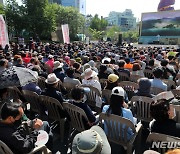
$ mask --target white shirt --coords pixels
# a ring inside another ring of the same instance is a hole
[[[93,79],[89,80],[87,80],[83,79],[82,81],[82,85],[89,85],[98,89],[101,94],[102,92],[101,85],[99,81]]]

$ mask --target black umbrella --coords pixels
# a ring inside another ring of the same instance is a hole
[[[13,66],[8,69],[6,69],[0,73],[0,89],[1,89],[13,86],[23,86],[31,82],[33,82],[37,81],[38,77],[38,76],[37,72],[31,70],[26,68],[18,67]]]

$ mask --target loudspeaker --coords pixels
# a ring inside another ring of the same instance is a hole
[[[122,34],[119,34],[118,38],[118,42],[117,45],[122,45]]]

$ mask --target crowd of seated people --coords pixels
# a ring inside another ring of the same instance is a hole
[[[133,94],[133,96],[143,96],[153,98],[156,96],[152,94],[151,88],[159,88],[163,91],[168,91],[168,85],[163,81],[164,79],[173,81],[177,87],[172,87],[178,90],[180,86],[179,83],[179,67],[180,55],[177,49],[169,48],[164,49],[161,47],[134,47],[130,46],[122,48],[110,43],[102,42],[97,44],[92,43],[88,44],[79,43],[63,44],[58,44],[54,43],[50,44],[37,44],[30,50],[25,47],[18,51],[14,52],[14,43],[10,44],[9,50],[5,52],[0,50],[0,73],[13,66],[26,68],[38,72],[38,75],[46,78],[45,82],[46,88],[41,89],[37,82],[32,82],[22,87],[18,87],[20,91],[23,90],[27,90],[35,92],[39,95],[43,95],[55,98],[62,104],[67,101],[83,109],[88,117],[89,122],[85,122],[86,128],[88,129],[94,125],[98,124],[97,120],[93,113],[91,107],[86,102],[86,92],[81,86],[90,86],[96,88],[101,95],[95,98],[95,102],[103,113],[114,114],[129,119],[135,126],[136,124],[134,116],[136,116],[130,109],[128,105],[131,100],[129,99],[125,90],[119,86],[119,76],[125,72],[131,81],[131,75],[137,75],[141,78],[137,81],[138,89]],[[151,115],[154,120],[150,124],[150,131],[178,137],[180,128],[179,123],[173,120],[175,111],[172,104],[170,104],[165,98],[152,103],[150,109]],[[4,131],[3,125],[5,125],[8,121],[8,125],[20,119],[22,108],[17,106],[15,116],[10,113],[5,118],[3,108],[1,110],[2,125],[0,127]],[[19,101],[11,99],[8,100],[7,89],[0,89],[0,106],[5,107],[4,103],[17,102],[25,103],[23,99]],[[106,79],[106,86],[103,88],[111,91],[110,103],[109,105],[102,96],[102,88],[100,81],[100,79]],[[61,80],[62,83],[71,83],[76,85],[71,91],[71,96],[67,95],[66,89],[62,90],[57,87]],[[151,70],[154,78],[148,79],[144,72],[145,69]],[[8,145],[13,151],[15,147],[8,142],[4,137],[0,135],[0,139]],[[168,55],[169,52],[175,52],[174,56]],[[75,73],[82,77],[76,78]],[[106,134],[106,127],[103,128]],[[16,106],[9,109],[13,110]],[[33,146],[28,151],[32,150]]]

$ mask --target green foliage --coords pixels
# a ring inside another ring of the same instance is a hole
[[[127,31],[129,32],[124,32],[123,35],[123,40],[129,42],[137,42],[138,40],[139,34],[138,36],[138,31]]]
[[[17,2],[15,1],[17,0],[7,0],[7,4],[5,8],[5,13],[8,26],[9,30],[11,33],[20,34],[22,30],[23,29],[24,29],[26,22],[25,15],[24,17],[25,13],[24,10],[26,9],[22,6],[19,6]]]
[[[104,31],[106,28],[108,24],[107,20],[106,20],[103,18],[100,19],[97,14],[92,18],[90,25],[90,28],[95,30],[98,31]]]
[[[50,34],[53,28],[54,24],[53,20],[53,16],[51,18],[52,13],[49,8],[51,7],[49,6],[48,8],[48,0],[23,0],[23,4],[25,5],[26,11],[26,19],[28,23],[28,25],[27,29],[33,37],[34,36],[38,35],[42,38],[44,37],[46,38],[51,35]]]
[[[89,30],[92,35],[93,39],[100,40],[104,35],[104,31],[98,31],[95,29],[89,28]]]
[[[112,26],[112,27],[106,30],[106,34],[108,38],[115,39],[113,40],[117,39],[120,32],[120,28],[117,26]]]
[[[5,9],[2,3],[0,3],[0,14],[3,15],[5,14]]]
[[[37,36],[37,35],[42,39],[50,39],[51,35],[52,32],[55,31],[57,26],[61,26],[61,24],[69,24],[70,34],[71,40],[75,39],[76,34],[81,30],[84,25],[85,21],[84,17],[77,10],[72,7],[64,7],[60,5],[53,3],[54,4],[48,3],[48,0],[22,0],[22,4],[20,7],[16,1],[17,0],[7,0],[7,3],[5,9],[5,14],[7,18],[9,32],[14,34],[17,36],[21,35],[22,31],[28,32],[29,36]],[[4,11],[3,10],[0,5],[0,10]]]
[[[59,5],[59,7],[56,11],[58,12],[56,12],[57,18],[57,23],[59,26],[63,24],[69,24],[70,36],[71,40],[76,40],[77,34],[81,32],[82,33],[80,30],[82,30],[83,27],[85,23],[85,18],[79,13],[77,9],[75,9],[72,7],[64,7]]]

